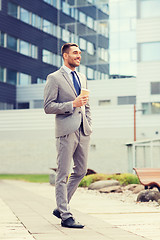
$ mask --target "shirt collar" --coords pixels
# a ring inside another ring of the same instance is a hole
[[[63,64],[63,68],[69,75],[72,71],[72,70],[66,66],[64,65]],[[77,71],[75,70],[74,70],[75,72]]]

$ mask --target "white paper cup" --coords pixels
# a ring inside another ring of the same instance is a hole
[[[81,94],[79,95],[85,96],[89,96],[90,90],[83,88],[81,88]]]

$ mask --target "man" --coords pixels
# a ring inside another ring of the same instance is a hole
[[[91,128],[91,123],[90,106],[88,100],[88,96],[84,96],[80,95],[81,88],[87,88],[87,84],[86,77],[74,69],[80,65],[81,57],[81,52],[77,44],[71,43],[67,43],[62,46],[61,50],[64,62],[64,65],[57,71],[48,75],[44,93],[44,109],[46,114],[56,114],[55,119],[55,129],[57,153],[57,162],[58,166],[55,186],[57,207],[53,212],[55,216],[62,219],[60,224],[64,227],[75,228],[81,228],[85,227],[74,219],[69,207],[69,203],[81,180],[85,176],[87,168],[87,159],[90,135],[92,131]],[[73,171],[68,180],[72,157],[74,162]]]

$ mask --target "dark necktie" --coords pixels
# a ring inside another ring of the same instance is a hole
[[[71,73],[73,78],[73,82],[75,89],[77,93],[78,96],[80,93],[80,87],[75,76],[76,73],[73,71]]]

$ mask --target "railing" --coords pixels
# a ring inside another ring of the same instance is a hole
[[[128,160],[128,172],[132,173],[133,171],[133,167],[144,168],[146,167],[151,168],[156,168],[160,167],[160,139],[156,138],[156,139],[145,140],[141,141],[137,141],[129,143],[126,143],[127,148]]]

